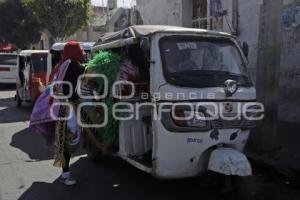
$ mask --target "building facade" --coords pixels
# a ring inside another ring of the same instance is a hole
[[[249,70],[254,80],[255,80],[255,67],[257,63],[257,56],[259,25],[260,7],[263,0],[185,0],[137,0],[137,8],[142,18],[143,24],[159,24],[208,29],[221,31],[230,33],[237,36],[240,42],[247,42],[249,46]]]
[[[282,31],[281,63],[280,74],[280,84],[279,107],[279,116],[280,120],[287,121],[295,123],[300,123],[300,70],[300,0],[286,0],[283,7],[282,16],[282,22],[283,26]]]
[[[258,62],[259,43],[264,42],[259,40],[259,35],[263,30],[262,20],[265,18],[263,10],[264,0],[172,0],[137,0],[137,8],[142,18],[143,24],[159,24],[180,26],[187,27],[201,28],[226,32],[235,35],[240,43],[246,42],[249,47],[248,61],[249,61],[248,69],[254,82],[256,82],[256,69]],[[300,123],[300,107],[299,103],[300,99],[300,67],[299,65],[300,61],[300,0],[283,0],[282,23],[282,36],[280,80],[280,94],[279,119]],[[292,111],[296,108],[297,112]]]

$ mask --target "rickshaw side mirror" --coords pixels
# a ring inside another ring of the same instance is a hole
[[[145,37],[143,38],[142,38],[140,43],[140,47],[144,53],[148,52],[150,48],[150,43],[149,38]]]
[[[143,52],[145,56],[146,54],[147,59],[150,60],[150,39],[147,37],[143,37],[145,38],[141,38],[140,44],[140,48]]]

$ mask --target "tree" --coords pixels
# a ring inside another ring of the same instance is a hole
[[[16,45],[21,48],[26,48],[29,44],[39,42],[41,34],[40,32],[42,28],[41,26],[33,16],[30,11],[22,6],[21,0],[0,0],[0,43],[12,43]]]
[[[57,41],[63,40],[67,37],[73,34],[81,28],[88,26],[92,15],[91,2],[90,0],[23,0],[25,6],[30,9],[38,21],[52,34],[53,38]]]

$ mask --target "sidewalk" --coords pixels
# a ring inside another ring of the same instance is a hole
[[[251,146],[247,147],[245,151],[247,155],[251,160],[252,164],[257,165],[263,165],[271,170],[275,170],[278,174],[284,177],[298,185],[299,185],[300,175],[300,124],[294,124],[286,122],[278,122],[278,127],[279,135],[277,143],[277,148],[272,152],[267,153],[263,154],[255,151],[255,147]]]

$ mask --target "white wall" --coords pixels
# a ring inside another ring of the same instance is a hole
[[[300,25],[298,21],[298,25],[292,25],[289,27],[283,28],[282,35],[281,65],[280,82],[279,110],[279,119],[283,121],[293,122],[296,123],[300,123],[300,86]],[[284,0],[284,12],[292,13],[295,6],[300,6],[300,1],[292,0]],[[297,4],[291,4],[295,2]]]
[[[182,0],[182,26],[191,28],[192,26],[193,7],[192,0]]]
[[[255,80],[256,74],[257,59],[258,45],[259,32],[260,14],[260,8],[262,4],[262,0],[239,0],[239,12],[240,16],[239,21],[239,29],[240,35],[239,33],[238,39],[243,42],[247,42],[250,50],[248,60],[249,58],[249,72],[250,72],[253,79]]]
[[[259,32],[260,14],[260,7],[262,3],[262,0],[239,0],[239,5],[238,12],[239,10],[238,29],[238,35],[237,39],[242,43],[247,42],[249,46],[249,63],[248,68],[252,78],[253,78],[255,82],[256,76],[256,69],[257,61],[258,43]],[[232,22],[233,22],[233,0],[221,0],[222,4],[224,10],[227,10],[227,16],[224,16],[223,21],[223,31],[231,34],[234,29]]]
[[[181,26],[183,25],[182,18],[182,0],[137,0],[137,8],[139,11],[143,20],[143,23],[146,25],[152,24],[153,25],[170,25]]]

